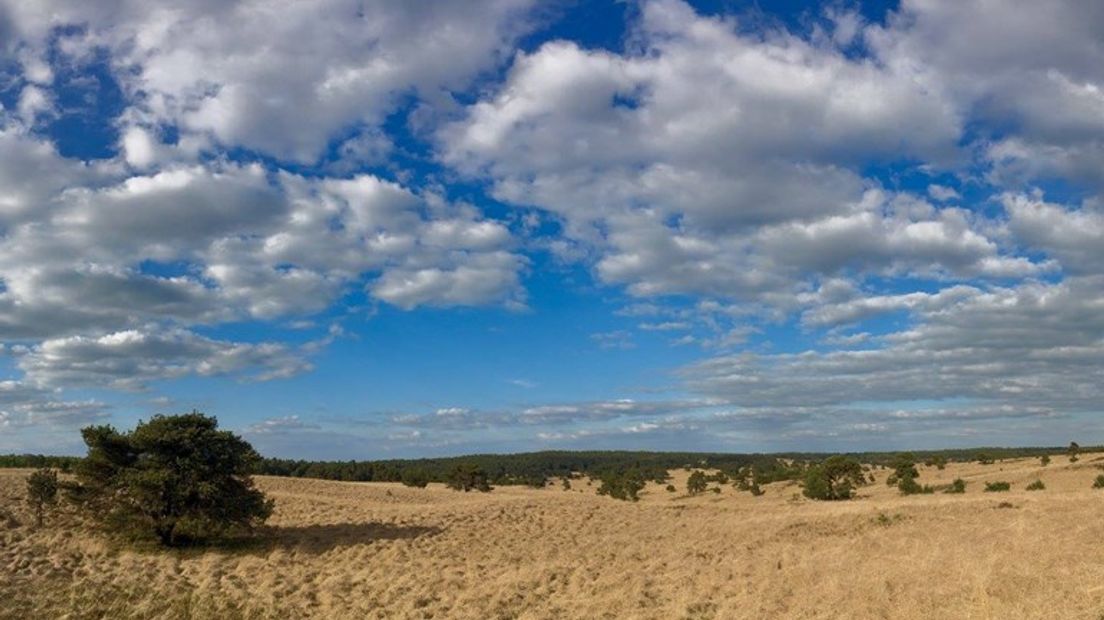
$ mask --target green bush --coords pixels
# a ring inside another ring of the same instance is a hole
[[[960,478],[956,478],[944,491],[945,493],[952,494],[958,494],[965,493],[966,489],[966,482]]]
[[[448,488],[459,491],[468,492],[474,490],[482,492],[490,492],[493,488],[490,484],[486,473],[480,466],[470,463],[459,463],[449,472],[446,478],[446,484]]]
[[[570,490],[571,488],[571,483],[569,478],[563,476],[562,481],[562,486],[563,490]]]
[[[695,470],[689,477],[687,483],[687,490],[690,495],[695,495],[706,491],[708,483],[706,475],[701,470]]]
[[[855,459],[839,455],[828,458],[823,462],[809,468],[805,475],[803,492],[806,497],[817,500],[846,500],[852,498],[855,488],[865,483],[865,479],[861,465]]]
[[[898,489],[902,495],[925,494],[929,494],[934,492],[934,488],[927,485],[922,486],[916,482],[915,478],[908,477],[900,479],[898,483]]]
[[[666,491],[672,493],[677,491],[676,487],[672,484],[668,484],[666,487]]]
[[[1047,466],[1050,464],[1051,460],[1049,455],[1043,455],[1040,460],[1042,466]]]
[[[57,471],[43,467],[29,475],[26,482],[27,490],[27,500],[35,516],[36,527],[42,527],[47,506],[55,504],[58,488]]]
[[[607,495],[615,499],[634,502],[639,500],[639,493],[645,486],[645,481],[640,472],[633,470],[623,472],[608,472],[601,477],[601,484],[597,490],[598,495]]]
[[[1046,488],[1045,485],[1041,479],[1037,479],[1037,480],[1031,483],[1024,488],[1029,491],[1043,490]]]
[[[112,531],[135,537],[154,536],[162,545],[173,546],[215,541],[252,532],[272,514],[273,502],[254,486],[250,473],[260,458],[249,444],[231,432],[219,430],[216,418],[193,412],[185,415],[155,416],[147,422],[140,422],[133,431],[121,433],[109,426],[92,426],[81,431],[89,453],[75,468],[77,483],[68,486],[70,497],[93,519]]]
[[[1104,474],[1097,476],[1094,481],[1092,488],[1097,489],[1104,488]]]
[[[760,496],[764,494],[764,492],[756,482],[752,482],[749,486],[748,491],[754,496]]]
[[[412,468],[403,471],[401,483],[405,486],[419,488],[425,488],[430,481],[430,476],[426,470],[417,468]]]
[[[1011,487],[1010,483],[1002,481],[995,482],[986,482],[984,492],[1002,492],[1009,491]]]

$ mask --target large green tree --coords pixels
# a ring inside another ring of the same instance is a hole
[[[805,476],[803,493],[809,498],[819,500],[846,500],[851,498],[855,488],[865,483],[865,479],[861,464],[855,459],[835,454],[821,463],[813,466],[808,469]]]
[[[88,455],[76,468],[77,481],[70,495],[86,508],[87,514],[113,530],[140,536],[155,536],[163,545],[174,546],[217,540],[252,532],[270,516],[274,505],[254,486],[250,474],[260,457],[249,444],[233,433],[219,429],[216,418],[193,412],[189,414],[154,417],[147,422],[140,422],[133,431],[122,433],[109,426],[91,426],[81,431],[88,448]]]

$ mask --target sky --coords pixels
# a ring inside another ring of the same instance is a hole
[[[560,449],[706,450],[731,452],[884,450],[1104,441],[1104,4],[1077,0],[1012,3],[972,0],[807,3],[724,0],[558,1],[0,0],[0,452],[81,454],[80,427],[98,423],[127,428],[157,413],[207,412],[269,456],[346,460]]]

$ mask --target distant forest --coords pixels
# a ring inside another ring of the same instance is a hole
[[[551,478],[564,478],[580,475],[596,478],[630,472],[645,480],[665,481],[669,470],[681,468],[714,468],[737,478],[741,471],[761,483],[799,478],[806,464],[819,462],[832,455],[828,453],[729,454],[725,453],[606,451],[544,451],[518,454],[486,454],[441,458],[380,460],[372,461],[318,461],[265,458],[258,463],[255,474],[348,481],[399,482],[414,472],[432,482],[445,482],[458,465],[473,465],[482,468],[491,484],[542,486]],[[928,451],[909,451],[918,462],[958,461],[962,462],[995,460],[1067,453],[1067,447],[1032,447],[1010,448],[985,447]],[[0,455],[0,467],[40,468],[49,467],[68,472],[81,457],[30,455]],[[853,452],[845,454],[865,464],[877,466],[889,465],[900,452]],[[1083,451],[1098,451],[1104,448],[1084,446]]]

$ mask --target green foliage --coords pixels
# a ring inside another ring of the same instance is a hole
[[[947,458],[941,454],[937,454],[928,457],[924,462],[925,465],[930,467],[933,466],[940,470],[944,470],[947,463]]]
[[[598,495],[607,495],[615,499],[634,502],[639,500],[639,493],[645,486],[645,480],[642,473],[636,469],[624,472],[606,472],[601,479],[601,484],[597,490]]]
[[[808,469],[805,476],[803,494],[811,499],[820,500],[846,500],[852,497],[855,488],[865,483],[865,479],[861,464],[855,459],[839,455],[828,457],[823,462]]]
[[[37,527],[41,527],[44,519],[46,508],[56,503],[56,499],[59,486],[56,470],[42,468],[29,475],[26,482],[27,490],[27,500],[35,516]]]
[[[1037,480],[1031,483],[1024,488],[1028,491],[1044,490],[1046,488],[1045,485],[1041,479],[1037,479]]]
[[[695,470],[689,477],[687,483],[687,490],[690,495],[695,495],[706,491],[708,483],[706,475],[701,470]]]
[[[944,491],[944,493],[953,494],[958,494],[965,493],[966,489],[966,482],[960,478],[956,478]]]
[[[898,489],[902,495],[925,494],[929,494],[934,492],[934,487],[927,485],[921,485],[912,477],[906,477],[900,479],[898,483]]]
[[[216,418],[194,413],[171,416],[156,416],[129,432],[121,433],[109,426],[92,426],[81,431],[89,453],[75,468],[77,483],[69,488],[71,498],[82,507],[87,515],[113,531],[137,537],[154,536],[162,545],[172,546],[215,541],[251,532],[271,515],[273,503],[254,487],[250,474],[259,457],[249,444],[229,431],[219,431]]]
[[[446,485],[450,488],[459,491],[467,492],[475,490],[482,492],[487,492],[491,491],[493,487],[489,484],[487,473],[480,467],[473,463],[458,463],[446,477]]]
[[[430,481],[429,474],[424,469],[412,468],[404,471],[401,480],[402,484],[409,487],[421,488],[425,488]]]
[[[990,465],[995,462],[994,458],[990,453],[986,452],[978,452],[976,458],[978,462],[983,465]]]
[[[1009,491],[1011,487],[1010,483],[1002,481],[995,482],[985,482],[985,492],[1002,492]]]
[[[565,477],[562,478],[562,486],[563,490],[570,490],[571,488],[571,483],[569,478],[565,476]]]
[[[1096,489],[1100,489],[1104,488],[1104,474],[1097,476],[1094,481],[1092,488]]]
[[[754,496],[760,496],[764,494],[764,491],[760,487],[757,482],[752,482],[749,486],[747,490]]]
[[[722,491],[723,490],[719,487],[714,487],[710,490],[715,494],[720,494]]]
[[[672,493],[677,491],[677,488],[672,484],[668,484],[666,487],[666,491]]]
[[[1043,455],[1040,460],[1041,460],[1041,465],[1043,466],[1047,466],[1050,464],[1051,460],[1049,455]]]

